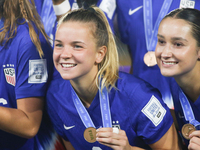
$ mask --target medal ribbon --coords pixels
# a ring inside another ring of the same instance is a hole
[[[158,17],[154,26],[154,30],[153,27],[152,10],[152,0],[143,0],[144,9],[143,7],[144,23],[145,35],[147,50],[150,51],[154,51],[156,46],[157,40],[157,34],[159,25],[164,16],[166,15],[170,7],[173,0],[165,0],[159,13]]]
[[[48,36],[50,36],[51,33],[53,28],[53,25],[56,19],[56,17],[55,13],[53,9],[53,4],[52,0],[44,0],[41,13],[41,17],[44,25],[45,30]]]
[[[102,92],[102,94],[99,90],[100,103],[101,113],[102,117],[103,127],[112,127],[111,120],[110,108],[109,103],[108,93],[106,87],[105,87]],[[96,128],[95,127],[92,120],[87,111],[83,105],[81,101],[78,96],[74,90],[72,86],[71,85],[72,98],[77,111],[82,121],[86,128],[92,127]]]
[[[200,125],[200,123],[196,120],[195,119],[192,109],[188,100],[186,96],[180,88],[179,91],[179,97],[182,109],[183,109],[183,111],[186,121],[190,121],[188,122],[196,127]]]
[[[99,90],[100,104],[101,112],[103,124],[103,127],[112,127],[111,120],[110,108],[109,104],[109,100],[108,93],[106,87],[104,89],[103,87],[102,94]]]

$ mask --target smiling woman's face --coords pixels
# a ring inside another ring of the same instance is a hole
[[[176,19],[168,17],[163,20],[160,25],[158,31],[158,40],[155,53],[156,55],[157,63],[161,71],[162,75],[170,77],[179,77],[186,74],[190,74],[195,71],[195,67],[198,59],[200,56],[199,47],[197,46],[197,42],[195,38],[193,37],[192,32],[191,25],[187,22],[182,19]]]
[[[96,41],[91,31],[91,28],[88,27],[92,25],[91,23],[85,23],[73,22],[69,21],[61,24],[56,33],[55,41],[54,54],[53,53],[54,64],[56,68],[64,79],[69,80],[83,79],[85,80],[90,79],[94,79],[94,75],[96,75],[98,71],[98,68],[97,63],[99,63],[97,60],[99,55],[98,54],[97,46],[96,45]]]

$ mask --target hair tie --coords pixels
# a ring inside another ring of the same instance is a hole
[[[89,12],[95,13],[96,12],[94,8],[90,7],[87,9]]]

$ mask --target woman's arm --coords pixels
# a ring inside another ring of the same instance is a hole
[[[34,137],[37,133],[39,129],[41,123],[43,111],[43,98],[41,97],[29,97],[31,98],[27,98],[19,99],[17,101],[17,109],[14,108],[0,107],[0,129],[5,131],[19,136],[25,138],[30,138]]]
[[[63,138],[62,140],[66,149],[67,150],[75,150],[71,143],[69,141],[65,141]]]
[[[172,124],[172,125],[169,129],[164,135],[161,139],[153,144],[150,145],[150,147],[154,150],[162,149],[169,150],[178,150],[180,149],[178,141],[178,137],[174,124]]]

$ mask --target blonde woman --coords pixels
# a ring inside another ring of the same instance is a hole
[[[125,73],[118,72],[118,55],[115,41],[107,20],[103,12],[97,7],[92,7],[87,9],[79,9],[71,12],[62,17],[59,21],[55,39],[55,44],[53,57],[55,66],[62,78],[55,79],[51,84],[48,90],[47,99],[48,100],[47,107],[49,115],[56,131],[62,138],[67,150],[79,149],[84,150],[130,149],[178,149],[178,145],[177,136],[170,113],[167,107],[162,101],[160,94],[148,84],[143,81]]]

